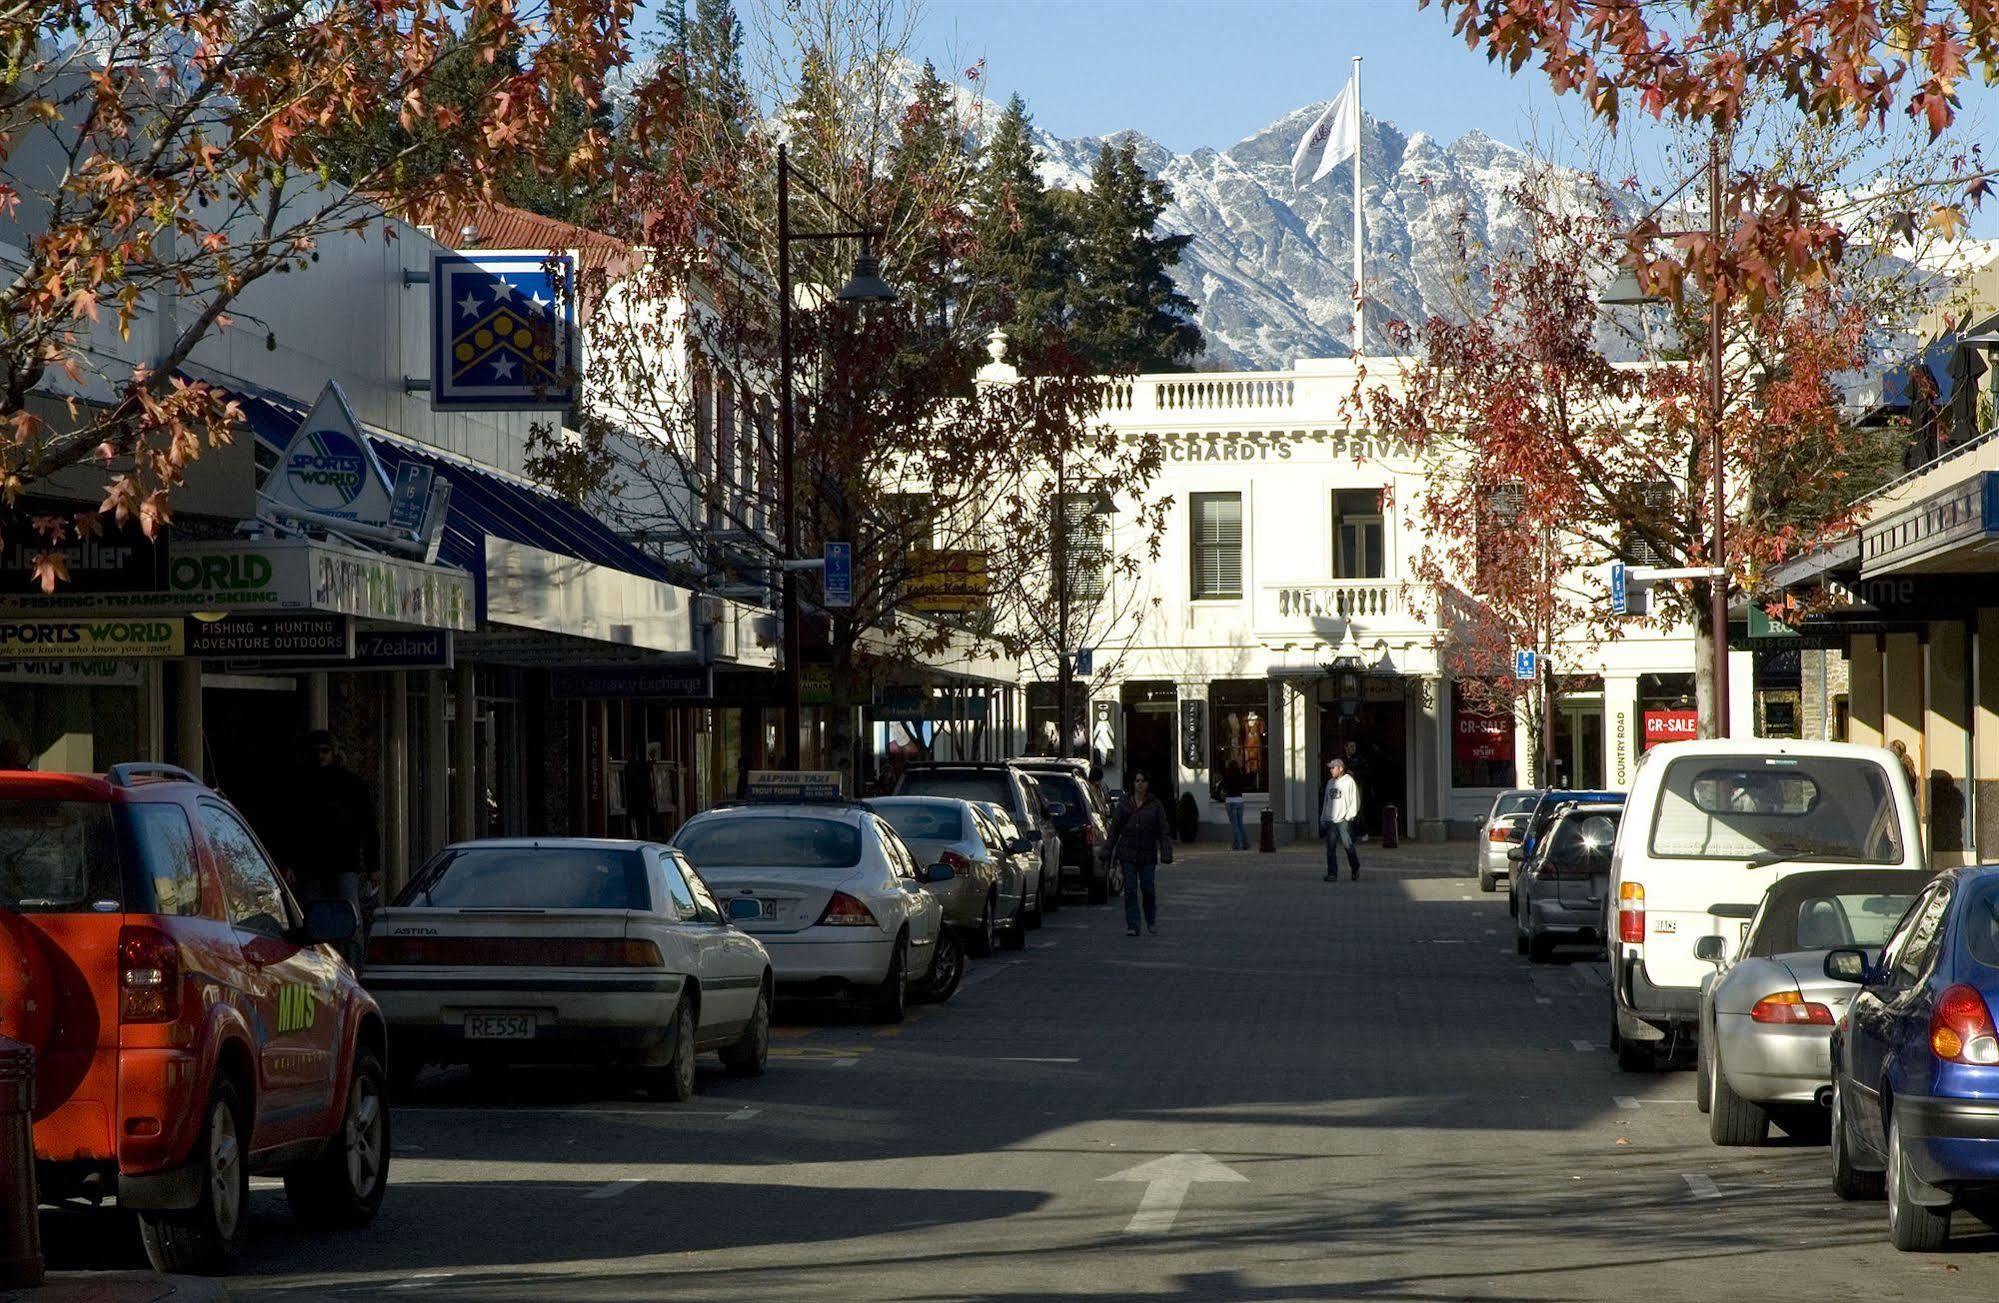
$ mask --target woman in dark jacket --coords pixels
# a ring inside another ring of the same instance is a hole
[[[1112,855],[1122,867],[1128,935],[1138,937],[1142,899],[1144,921],[1149,932],[1157,934],[1156,867],[1162,860],[1171,863],[1173,846],[1169,816],[1163,804],[1151,794],[1147,777],[1140,771],[1133,774],[1131,794],[1118,815],[1112,836]]]

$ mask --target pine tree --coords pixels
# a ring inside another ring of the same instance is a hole
[[[926,61],[912,98],[897,125],[897,138],[889,150],[887,196],[891,209],[885,220],[888,247],[896,251],[894,262],[885,261],[884,274],[914,299],[921,320],[944,327],[961,296],[963,275],[958,263],[970,241],[970,215],[961,203],[964,185],[975,165],[969,141],[957,121],[953,89],[937,75],[934,65]]]
[[[1007,331],[1013,342],[1011,356],[1031,361],[1048,334],[1065,324],[1069,271],[1066,224],[1056,202],[1037,173],[1038,157],[1030,136],[1031,122],[1024,101],[1016,94],[1009,103],[988,143],[974,194],[973,231],[975,246],[968,269],[980,292],[986,321]]]
[[[1093,168],[1090,190],[1072,201],[1075,225],[1072,345],[1106,372],[1154,372],[1186,369],[1204,346],[1203,335],[1193,319],[1194,305],[1178,288],[1171,274],[1192,236],[1158,233],[1157,223],[1172,197],[1166,183],[1146,174],[1130,141],[1120,146],[1104,145]]]
[[[747,132],[754,111],[743,68],[743,29],[731,0],[694,0],[691,14],[683,1],[669,8],[663,18],[666,43],[681,62],[695,113],[740,140]]]

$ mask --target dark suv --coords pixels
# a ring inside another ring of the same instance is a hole
[[[1089,780],[1085,761],[1032,757],[1012,760],[1010,765],[1033,776],[1039,783],[1050,806],[1052,821],[1060,837],[1060,880],[1063,887],[1076,886],[1085,891],[1090,904],[1104,903],[1114,891],[1114,868],[1108,860],[1109,807],[1099,787]]]
[[[334,946],[353,937],[358,921],[351,903],[327,900],[301,911],[247,824],[227,801],[186,772],[163,765],[123,765],[102,776],[0,770],[0,1032],[37,1050],[34,1139],[41,1194],[47,1200],[112,1196],[137,1218],[147,1256],[162,1271],[220,1271],[236,1259],[249,1229],[249,1176],[281,1173],[293,1212],[309,1225],[358,1226],[372,1219],[384,1198],[390,1157],[383,1018]]]
[[[1025,916],[1028,927],[1038,926],[1043,913],[1060,908],[1058,882],[1061,848],[1058,832],[1044,812],[1033,778],[1005,763],[975,761],[916,762],[906,766],[893,795],[938,796],[993,803],[1006,811],[1039,865],[1038,881],[1028,884]]]

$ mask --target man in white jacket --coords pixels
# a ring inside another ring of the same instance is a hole
[[[1335,758],[1327,762],[1328,777],[1323,790],[1321,816],[1321,824],[1326,843],[1327,869],[1325,881],[1338,881],[1338,853],[1344,848],[1352,879],[1358,880],[1359,867],[1354,824],[1358,816],[1359,796],[1357,782],[1347,771],[1343,760]]]

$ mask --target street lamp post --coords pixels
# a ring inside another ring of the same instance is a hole
[[[1070,716],[1074,674],[1074,651],[1070,644],[1070,623],[1074,599],[1072,591],[1073,571],[1069,550],[1069,527],[1072,519],[1066,480],[1066,455],[1058,458],[1054,518],[1053,557],[1057,590],[1058,756],[1065,759],[1071,755],[1072,735]],[[1115,507],[1108,494],[1100,490],[1092,494],[1088,514],[1100,517],[1114,514]]]
[[[802,644],[798,582],[800,540],[796,506],[795,423],[793,400],[794,361],[791,326],[793,303],[791,248],[793,242],[860,238],[862,246],[849,281],[835,297],[843,303],[893,302],[896,293],[881,277],[871,241],[882,232],[851,213],[790,164],[787,145],[778,146],[777,187],[780,418],[779,425],[780,509],[783,519],[782,601],[784,686],[784,765],[792,770],[799,767],[802,724]],[[795,178],[856,227],[850,230],[799,232],[792,229],[790,215],[791,182]]]
[[[1724,739],[1730,735],[1727,595],[1728,591],[1725,522],[1726,513],[1723,423],[1723,363],[1725,311],[1717,286],[1709,291],[1707,366],[1708,416],[1714,506],[1710,566],[1716,573],[1709,579],[1713,690],[1716,735]],[[1708,165],[1708,236],[1711,248],[1719,249],[1722,235],[1721,189],[1724,178],[1722,143],[1718,135],[1711,138]],[[1641,288],[1634,273],[1627,269],[1616,276],[1599,298],[1607,306],[1646,305],[1662,301]],[[1660,232],[1667,237],[1695,234],[1691,232]]]

